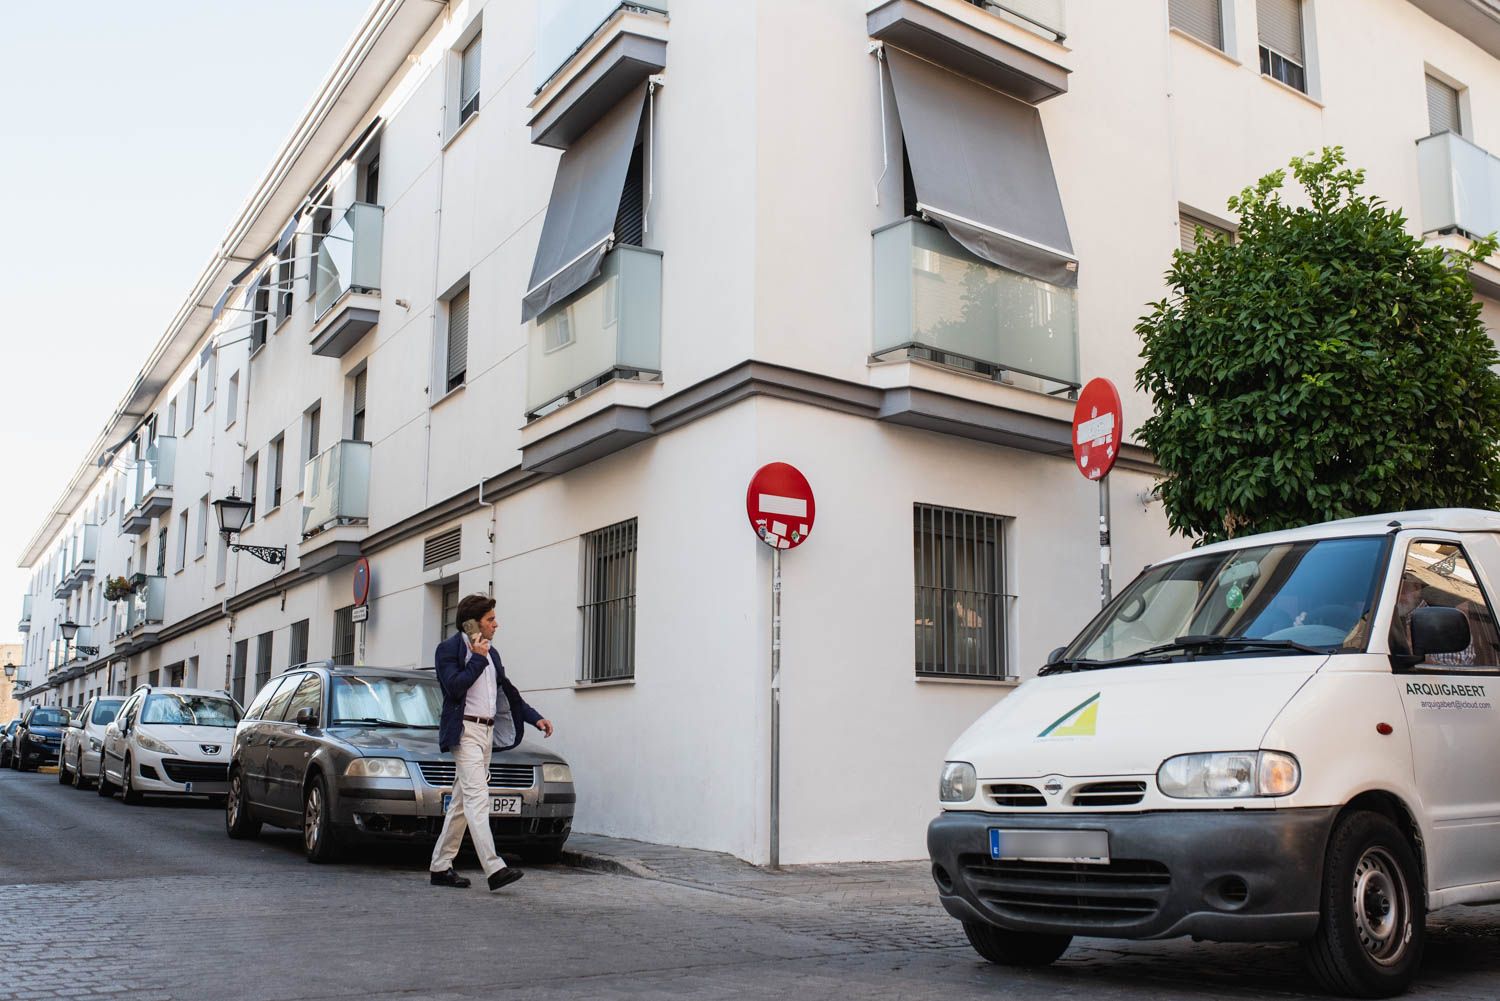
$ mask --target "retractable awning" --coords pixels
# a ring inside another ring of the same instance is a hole
[[[598,276],[604,256],[614,238],[613,229],[646,101],[647,87],[645,83],[615,106],[564,151],[560,159],[523,306],[522,321],[529,321],[566,298]]]
[[[920,209],[972,253],[999,266],[1061,287],[1077,287],[1077,265],[1039,114],[1034,107],[888,45],[885,51]]]
[[[276,255],[279,257],[284,257],[288,246],[292,243],[296,233],[297,223],[297,217],[294,213],[293,217],[282,232],[277,242],[276,249]]]

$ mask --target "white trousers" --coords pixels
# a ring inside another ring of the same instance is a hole
[[[435,873],[451,868],[460,848],[467,828],[486,877],[505,867],[505,862],[497,855],[489,822],[491,805],[488,790],[492,743],[492,727],[465,720],[460,741],[453,753],[456,767],[450,802],[429,869]]]

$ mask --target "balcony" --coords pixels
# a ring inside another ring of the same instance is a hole
[[[531,105],[532,143],[566,149],[609,109],[665,66],[668,0],[549,0],[540,6],[535,56],[536,96]]]
[[[63,581],[68,593],[75,592],[94,577],[98,546],[98,526],[90,524],[83,526],[74,551],[75,556],[73,564]]]
[[[170,511],[173,501],[173,486],[175,470],[176,437],[160,436],[146,449],[143,456],[136,461],[128,480],[134,482],[134,503],[122,515],[121,529],[125,534],[138,535],[149,530],[153,519]]]
[[[883,360],[900,356],[934,362],[996,381],[1054,395],[1079,387],[1075,292],[1011,272],[973,256],[941,229],[909,218],[874,232],[874,359]]]
[[[383,207],[356,202],[350,205],[319,242],[313,276],[314,319],[311,340],[312,353],[326,357],[342,357],[378,322],[383,230]]]
[[[303,500],[302,540],[298,547],[299,567],[304,572],[325,573],[349,564],[361,556],[360,544],[367,531],[372,447],[368,442],[343,439],[308,461],[304,471],[305,490]]]
[[[18,632],[29,633],[31,625],[31,621],[33,597],[30,593],[23,596],[23,607],[18,626]]]
[[[153,644],[164,621],[165,607],[166,577],[139,575],[136,576],[137,585],[128,602],[126,621],[126,634],[129,638],[131,650],[137,650]]]
[[[599,276],[572,297],[537,317],[528,333],[527,421],[536,419],[615,379],[660,381],[661,252],[629,246],[618,246],[605,257]]]
[[[1438,243],[1465,250],[1471,240],[1500,230],[1500,158],[1454,133],[1445,132],[1418,140],[1417,148],[1422,224],[1424,234]],[[1500,256],[1472,267],[1469,277],[1479,293],[1492,298],[1500,298]]]

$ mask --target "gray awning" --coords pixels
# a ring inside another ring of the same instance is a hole
[[[278,240],[276,248],[276,253],[278,257],[284,257],[287,248],[295,237],[298,218],[294,215],[281,234]]]
[[[528,321],[563,300],[596,277],[614,235],[613,229],[631,156],[643,114],[647,87],[644,83],[603,116],[561,155],[523,307],[522,320]]]
[[[888,45],[885,50],[919,206],[969,251],[1000,266],[1058,286],[1077,287],[1077,266],[1040,118],[1035,108]]]

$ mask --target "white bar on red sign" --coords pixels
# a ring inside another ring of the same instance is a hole
[[[1107,412],[1089,420],[1081,422],[1077,427],[1076,437],[1077,443],[1081,444],[1109,437],[1115,432],[1115,417],[1113,413]]]
[[[758,494],[758,507],[761,513],[767,515],[776,514],[790,517],[805,518],[807,514],[807,504],[805,499],[765,494]]]

